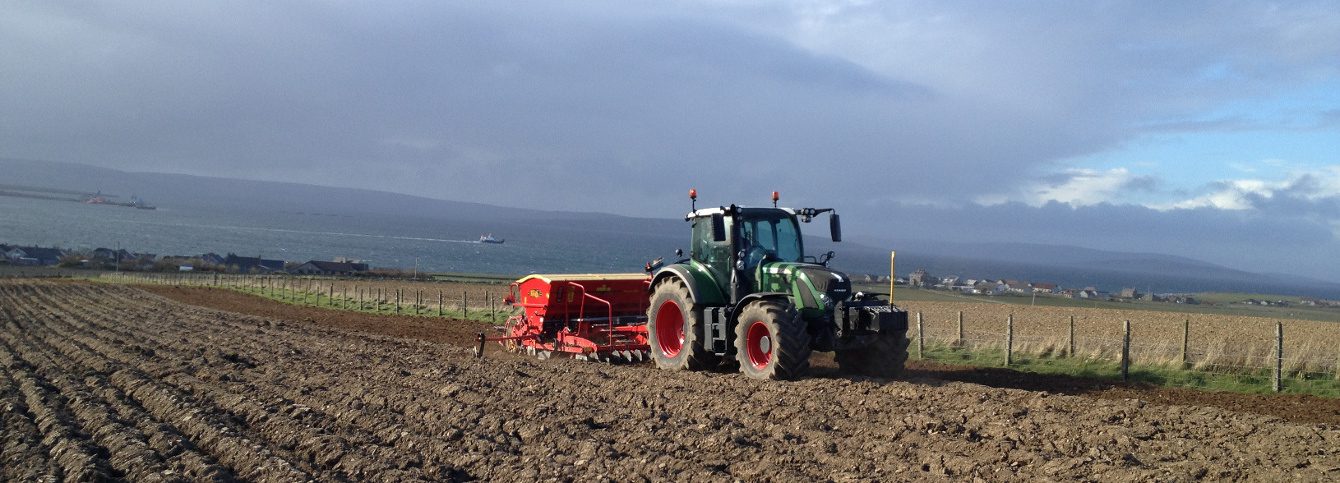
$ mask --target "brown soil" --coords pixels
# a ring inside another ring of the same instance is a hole
[[[287,306],[220,290],[153,288],[189,305],[127,286],[0,280],[0,481],[66,480],[193,481],[399,481],[463,480],[732,481],[1081,480],[1114,481],[1236,479],[1321,481],[1340,477],[1340,428],[1221,408],[1170,395],[1167,404],[1150,404],[1167,391],[995,370],[919,365],[899,381],[838,377],[830,365],[817,364],[810,377],[790,382],[755,381],[735,374],[659,371],[648,365],[614,365],[513,357],[495,349],[479,360],[465,346],[482,324],[429,318],[371,316]],[[1327,402],[1287,397],[1280,404]],[[1238,397],[1208,394],[1206,402]],[[1101,398],[1057,395],[1067,391]]]

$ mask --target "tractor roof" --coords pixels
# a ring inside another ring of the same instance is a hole
[[[720,214],[725,214],[728,209],[724,207],[717,207],[713,208],[706,208],[697,210],[686,215],[685,220],[701,217],[705,217]],[[776,208],[770,207],[754,207],[736,206],[737,210],[748,212],[780,211],[792,216],[798,214],[794,209],[781,207]]]

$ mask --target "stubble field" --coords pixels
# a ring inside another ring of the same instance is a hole
[[[152,287],[170,298],[127,285],[0,280],[0,403],[0,480],[255,481],[577,480],[588,481],[810,481],[985,480],[989,481],[1255,479],[1327,480],[1340,476],[1340,430],[1322,414],[1292,419],[1210,406],[1154,403],[1168,394],[1123,388],[1128,398],[1082,397],[953,381],[998,373],[914,365],[905,381],[841,377],[820,361],[809,377],[793,382],[757,382],[732,373],[667,373],[648,366],[530,360],[491,349],[484,359],[475,359],[464,341],[479,324],[422,317],[373,316],[286,305],[221,290]],[[1292,397],[1277,401],[1326,406],[1330,401]],[[232,312],[200,306],[238,304]]]

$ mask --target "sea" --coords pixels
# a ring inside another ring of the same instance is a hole
[[[122,248],[135,253],[194,256],[208,252],[300,262],[341,257],[363,260],[372,267],[438,272],[522,275],[534,273],[639,272],[657,256],[673,261],[675,248],[688,248],[688,227],[675,236],[664,230],[644,233],[510,222],[459,222],[409,216],[334,214],[276,211],[263,213],[220,211],[201,208],[162,207],[150,210],[120,206],[0,196],[0,243],[90,251],[98,247]],[[502,244],[480,243],[483,234],[505,240]]]
[[[372,267],[433,272],[493,274],[519,276],[537,273],[597,273],[642,272],[647,263],[657,258],[674,262],[676,248],[688,250],[689,228],[681,219],[621,221],[614,216],[593,221],[542,220],[526,223],[515,221],[451,221],[407,214],[403,215],[341,214],[285,211],[231,211],[190,206],[172,206],[149,210],[120,206],[0,196],[0,244],[64,248],[84,252],[103,247],[157,255],[196,256],[207,252],[300,262],[341,258],[361,259]],[[1056,283],[1066,287],[1094,286],[1113,293],[1125,287],[1139,287],[1150,293],[1241,292],[1312,296],[1340,300],[1340,284],[1286,282],[1199,276],[1194,273],[1159,273],[1094,268],[1090,269],[899,252],[899,275],[923,268],[937,276],[958,275],[968,278],[1009,278]],[[830,266],[850,274],[875,276],[888,274],[890,250],[847,242],[836,244],[814,234],[826,231],[826,223],[807,225],[806,252],[814,256],[833,249],[839,255]],[[506,240],[501,244],[481,243],[483,234]]]

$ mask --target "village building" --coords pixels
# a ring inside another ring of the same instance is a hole
[[[11,246],[8,250],[4,252],[4,258],[14,265],[43,266],[53,266],[59,264],[61,258],[65,257],[67,253],[61,250],[53,248],[23,247]]]
[[[366,263],[336,262],[338,261],[319,261],[313,260],[302,264],[291,271],[292,273],[303,274],[340,275],[351,275],[362,272],[366,272],[369,268]]]
[[[1045,283],[1033,283],[1032,286],[1033,292],[1038,293],[1049,294],[1053,294],[1057,293],[1061,290],[1057,285],[1053,284]]]
[[[928,273],[923,269],[919,269],[909,276],[909,285],[927,289],[934,287],[938,281],[938,279]]]
[[[224,259],[223,264],[228,272],[233,273],[267,273],[284,272],[285,262],[281,260],[263,259],[259,257],[240,257],[230,252]]]

